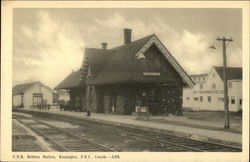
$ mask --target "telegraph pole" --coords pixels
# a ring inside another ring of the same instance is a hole
[[[222,41],[223,51],[223,72],[224,88],[224,103],[225,119],[225,123],[224,128],[228,129],[230,128],[229,121],[229,117],[228,102],[229,104],[228,96],[227,79],[227,71],[226,66],[227,68],[226,52],[226,43],[227,41],[230,42],[234,40],[232,38],[228,39],[224,37],[223,38],[219,38],[218,36],[217,40],[220,41]]]

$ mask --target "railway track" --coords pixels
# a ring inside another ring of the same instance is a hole
[[[70,122],[72,123],[81,125],[88,128],[89,127],[97,127],[94,129],[100,129],[101,132],[101,126],[104,125],[108,125],[114,129],[114,128],[119,129],[127,133],[131,137],[136,137],[144,140],[148,142],[150,145],[151,150],[153,151],[178,152],[240,152],[243,150],[240,148],[226,145],[215,143],[201,141],[183,137],[179,137],[165,132],[160,132],[149,129],[138,128],[133,126],[121,125],[106,123],[100,123],[100,121],[89,120],[85,119],[80,120],[73,117],[68,117],[53,115],[53,119]],[[119,149],[120,152],[123,149]]]
[[[20,122],[22,124],[29,128],[36,133],[43,137],[47,141],[52,144],[52,147],[56,150],[63,152],[112,152],[117,151],[102,145],[85,137],[74,134],[70,132],[43,122],[42,121],[27,117],[22,116],[22,117],[13,114],[13,118]],[[30,122],[32,119],[32,123]]]

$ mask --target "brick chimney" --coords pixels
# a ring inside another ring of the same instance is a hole
[[[103,49],[107,49],[107,44],[108,43],[104,42],[102,44],[101,42],[102,48]]]
[[[127,44],[131,43],[131,37],[132,29],[125,28],[124,31],[124,45],[129,45]]]

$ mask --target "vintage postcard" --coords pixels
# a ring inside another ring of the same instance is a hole
[[[223,1],[219,2],[203,1],[63,1],[3,1],[2,5],[1,98],[1,161],[139,161],[249,161],[249,17],[249,1]]]

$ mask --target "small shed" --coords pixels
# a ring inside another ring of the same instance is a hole
[[[19,84],[14,86],[12,90],[12,103],[13,107],[22,107],[26,108],[40,105],[41,104],[53,105],[53,93],[54,93],[52,89],[45,85],[40,82],[33,82],[31,83]]]

